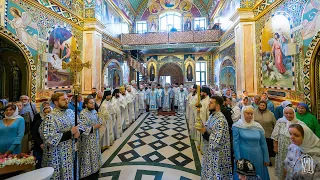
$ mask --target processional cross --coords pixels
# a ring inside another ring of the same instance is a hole
[[[75,97],[75,126],[79,125],[78,124],[77,120],[78,110],[78,104],[77,102],[78,96],[80,93],[80,85],[78,82],[78,76],[84,67],[90,68],[91,67],[91,63],[89,61],[83,64],[80,57],[81,51],[77,50],[74,50],[71,55],[72,59],[70,63],[67,63],[63,62],[62,64],[62,68],[65,69],[70,68],[71,73],[73,73],[73,93]],[[78,179],[77,168],[78,164],[77,151],[77,139],[75,139],[75,150],[74,169],[74,179],[76,180]]]

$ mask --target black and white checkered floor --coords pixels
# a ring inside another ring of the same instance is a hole
[[[135,180],[144,179],[142,180],[155,179],[159,180],[162,179],[174,180],[187,179],[199,179],[200,171],[201,167],[198,154],[194,142],[190,140],[187,124],[184,115],[170,116],[152,116],[148,114],[144,114],[125,132],[124,137],[120,138],[113,147],[103,154],[106,160],[101,170],[101,179],[106,179]]]

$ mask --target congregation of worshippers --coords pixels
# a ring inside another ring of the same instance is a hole
[[[93,88],[92,93],[85,98],[80,95],[76,97],[62,92],[57,92],[52,95],[50,101],[43,102],[38,110],[35,103],[31,102],[28,96],[22,95],[19,102],[9,102],[5,99],[0,100],[0,154],[11,154],[30,153],[37,158],[36,168],[47,167],[54,167],[54,173],[51,179],[98,179],[101,166],[101,153],[108,150],[141,115],[149,113],[153,116],[158,116],[160,112],[170,112],[185,116],[188,125],[190,138],[194,141],[198,150],[202,155],[201,178],[206,180],[221,179],[255,179],[270,180],[269,166],[275,166],[275,176],[279,179],[320,179],[320,125],[317,118],[309,111],[308,103],[284,101],[277,108],[268,98],[268,94],[264,93],[249,97],[246,91],[241,94],[237,94],[231,89],[220,90],[215,87],[194,85],[188,86],[173,84],[166,84],[162,86],[154,83],[137,85],[133,80],[130,84],[113,89],[106,88],[102,90]],[[74,140],[78,138],[78,163],[79,173],[74,177]],[[195,124],[200,120],[202,126],[196,128]],[[78,125],[75,125],[75,117],[76,113],[78,117]],[[274,164],[269,160],[275,157]]]

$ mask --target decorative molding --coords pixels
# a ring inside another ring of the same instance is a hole
[[[48,4],[44,4],[43,1],[39,0],[37,0],[37,3],[35,3],[35,0],[24,0],[32,4],[37,6],[38,3],[43,6],[49,9],[57,14],[70,21],[77,26],[81,26],[79,27],[83,28],[84,24],[83,18],[76,15],[72,12],[66,8],[64,7],[60,7],[62,6],[61,4],[56,2],[53,0],[47,0]]]
[[[102,36],[102,41],[120,50],[121,52],[121,44],[120,40],[114,38],[110,36],[105,33],[103,33]]]
[[[0,36],[2,36],[16,46],[22,53],[27,63],[28,71],[28,94],[34,103],[36,99],[36,85],[37,77],[35,61],[33,58],[33,57],[27,46],[15,35],[8,30],[4,28],[4,27],[0,25]]]
[[[234,38],[235,37],[235,33],[234,28],[233,28],[229,30],[225,33],[224,33],[222,37],[221,36],[219,43],[220,41],[220,45],[222,45],[226,43],[230,40]]]
[[[135,50],[152,49],[158,49],[175,48],[196,48],[213,47],[219,47],[219,43],[217,42],[213,42],[211,43],[197,43],[191,44],[187,43],[181,44],[163,44],[145,45],[123,45],[122,48],[124,50]]]

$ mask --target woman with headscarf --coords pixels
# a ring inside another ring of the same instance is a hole
[[[269,110],[267,108],[267,102],[262,100],[262,101],[259,102],[259,104],[258,108],[254,110],[254,120],[259,123],[263,127],[265,134],[267,145],[268,147],[269,157],[275,157],[275,153],[273,149],[273,140],[271,139],[271,135],[275,126],[276,122],[276,120],[273,113]]]
[[[283,117],[283,112],[284,108],[289,107],[287,106],[292,107],[292,102],[287,100],[282,102],[281,103],[279,107],[278,105],[275,109],[275,113],[274,113],[276,120],[277,120]]]
[[[23,118],[19,115],[18,114],[18,110],[17,106],[13,104],[10,104],[5,107],[4,111],[5,117],[4,119],[0,120],[0,140],[1,138],[0,145],[0,153],[3,154],[20,154],[21,152],[21,141],[24,135],[25,127],[25,123]]]
[[[7,106],[8,102],[6,99],[0,99],[0,119],[3,119],[5,117],[4,112],[5,107]]]
[[[256,174],[260,176],[264,180],[268,180],[270,179],[267,167],[270,163],[268,151],[263,127],[258,123],[254,121],[253,113],[255,109],[251,106],[243,106],[241,113],[241,118],[237,122],[233,124],[232,130],[233,134],[233,139],[234,155],[236,161],[242,158],[248,159],[253,163],[256,168]],[[238,179],[238,176],[235,172],[234,179]]]
[[[288,147],[291,143],[289,131],[289,126],[292,124],[304,124],[304,123],[296,118],[295,111],[292,107],[285,107],[283,111],[284,116],[277,121],[274,129],[271,136],[271,139],[273,139],[274,151],[275,153],[276,151],[275,162],[275,175],[281,180],[285,178],[284,173],[284,165],[283,163],[286,157],[288,151]]]
[[[50,113],[52,110],[51,106],[50,108],[50,104],[47,100],[46,102],[43,102],[41,106],[42,106],[40,113],[35,116],[34,119],[32,129],[31,127],[32,138],[34,142],[34,144],[33,153],[37,160],[36,169],[42,168],[41,167],[43,151],[44,146],[42,138],[40,137],[39,128],[46,115]]]
[[[286,180],[299,179],[304,179],[313,180],[320,179],[320,142],[319,138],[315,135],[309,127],[301,124],[291,124],[289,127],[290,138],[292,143],[288,148],[288,152],[286,158],[284,162],[286,174]]]
[[[297,106],[297,111],[296,115],[297,119],[298,119],[305,123],[315,134],[319,139],[320,137],[320,125],[316,117],[310,113],[308,105],[302,102],[299,102]]]

